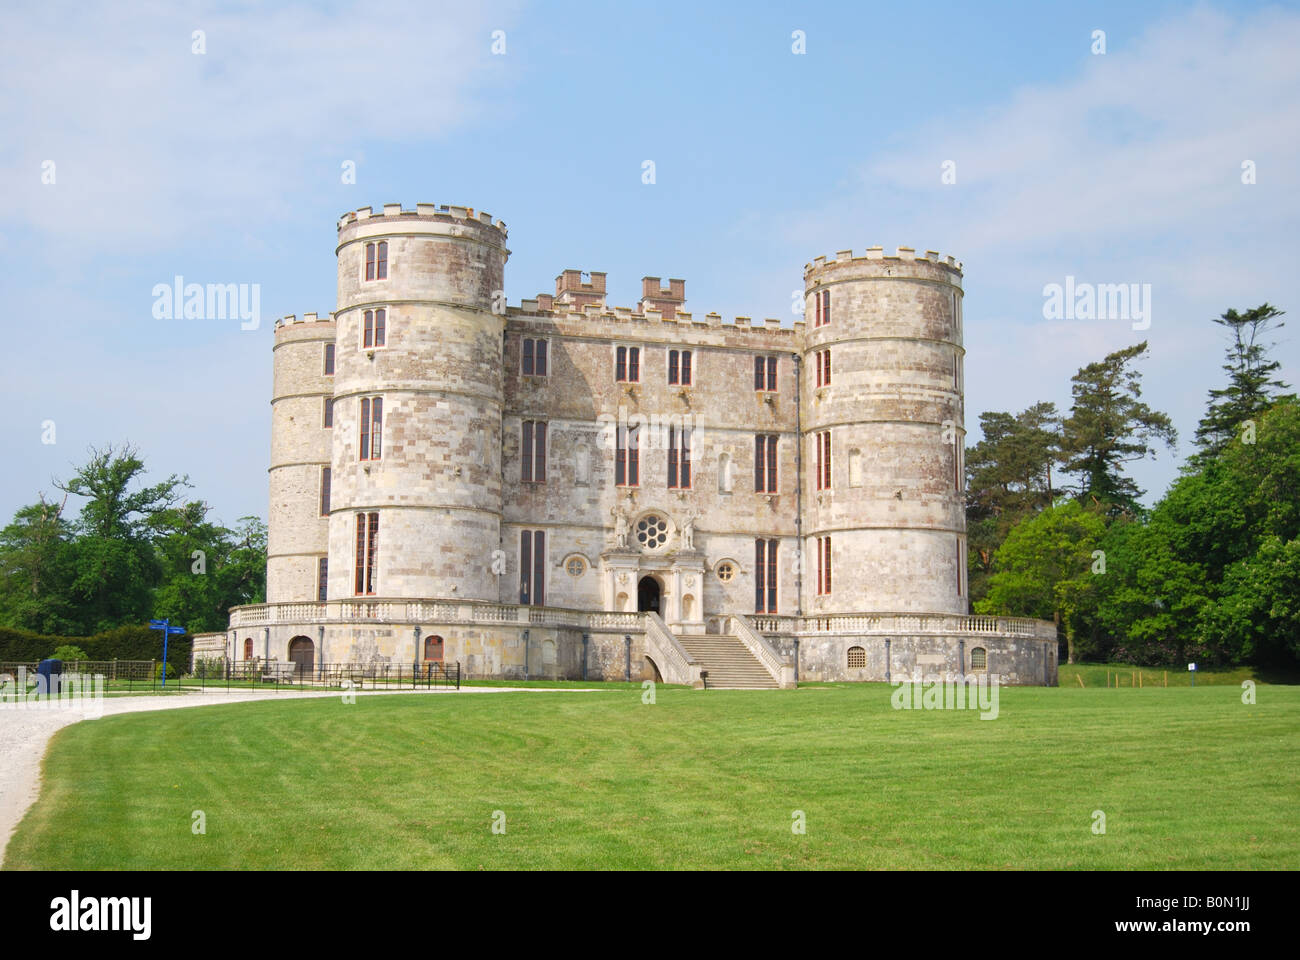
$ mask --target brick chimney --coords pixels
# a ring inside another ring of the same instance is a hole
[[[556,279],[555,304],[571,307],[580,312],[588,305],[597,303],[603,310],[605,306],[606,290],[606,272],[589,272],[589,281],[584,282],[584,272],[573,269],[565,269]]]
[[[684,279],[669,279],[667,287],[662,287],[658,277],[643,277],[643,293],[639,306],[640,311],[656,310],[666,317],[673,317],[685,304]]]

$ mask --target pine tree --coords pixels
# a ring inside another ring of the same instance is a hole
[[[1231,308],[1213,322],[1229,330],[1230,340],[1223,369],[1229,376],[1228,387],[1210,390],[1207,410],[1196,430],[1195,441],[1200,450],[1191,460],[1194,465],[1201,464],[1219,454],[1240,432],[1244,423],[1255,418],[1279,398],[1278,392],[1289,385],[1272,378],[1280,367],[1280,362],[1267,358],[1270,345],[1261,342],[1266,334],[1283,326],[1279,319],[1284,313],[1265,303],[1242,314]]]

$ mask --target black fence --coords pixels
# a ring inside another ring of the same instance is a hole
[[[333,689],[383,690],[449,688],[461,689],[461,668],[459,663],[430,662],[406,664],[379,663],[307,664],[290,661],[229,661],[216,659],[199,661],[192,672],[183,676],[168,668],[165,683],[155,661],[69,662],[64,664],[63,675],[101,676],[107,693],[173,692],[180,693],[213,689],[279,691]],[[0,663],[0,675],[26,676],[28,683],[35,683],[37,663]]]
[[[289,661],[253,661],[200,661],[191,675],[184,677],[180,683],[191,689],[223,688],[287,689],[428,689],[442,687],[459,689],[461,684],[461,668],[459,663],[430,662],[406,664],[380,663],[327,663],[311,664]]]

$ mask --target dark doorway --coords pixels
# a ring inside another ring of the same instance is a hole
[[[645,576],[640,579],[638,586],[638,611],[644,612],[649,611],[660,613],[661,587],[658,580],[652,576]]]
[[[289,646],[289,659],[297,666],[295,671],[300,677],[310,674],[314,666],[314,644],[308,637],[294,637]]]

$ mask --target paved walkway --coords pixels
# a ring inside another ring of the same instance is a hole
[[[97,717],[98,713],[63,707],[47,709],[0,705],[0,865],[13,831],[39,795],[42,763],[49,740],[58,729],[76,722]],[[211,688],[204,692],[153,696],[108,697],[102,701],[102,716],[255,701],[305,699],[343,696],[343,691],[283,692],[228,691]],[[485,687],[466,686],[459,688],[433,688],[422,690],[351,690],[356,696],[422,695],[446,695],[517,692],[544,693],[597,692],[595,688]]]

